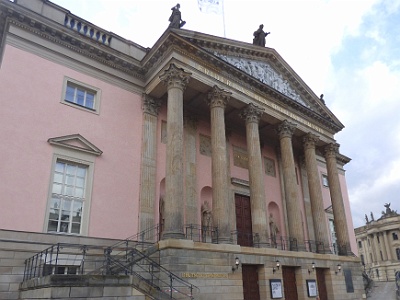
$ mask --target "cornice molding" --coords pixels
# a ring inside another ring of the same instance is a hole
[[[139,61],[90,38],[80,34],[66,26],[61,25],[52,21],[39,16],[35,16],[32,12],[25,12],[23,8],[19,7],[12,7],[13,3],[6,5],[2,1],[0,9],[0,42],[4,38],[5,32],[4,30],[7,23],[14,25],[39,37],[73,51],[107,66],[121,71],[144,81],[145,72],[142,68]]]

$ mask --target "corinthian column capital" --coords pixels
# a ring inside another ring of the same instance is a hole
[[[286,120],[283,121],[283,122],[279,124],[276,128],[276,132],[278,133],[280,139],[287,137],[291,138],[297,125]]]
[[[309,133],[303,137],[303,144],[305,149],[315,149],[316,145],[316,144],[319,140],[319,136],[316,135],[311,133]]]
[[[207,99],[207,101],[211,108],[218,107],[225,109],[226,106],[229,101],[230,97],[232,93],[224,90],[215,85],[212,89],[208,94]]]
[[[159,76],[159,77],[162,82],[169,88],[179,88],[183,91],[186,87],[192,74],[188,72],[186,72],[181,68],[176,67],[175,64],[171,63],[168,69],[163,72],[165,73]]]
[[[250,103],[241,111],[240,116],[241,118],[245,119],[246,123],[258,123],[264,111],[264,109],[260,108],[257,106],[251,103]]]
[[[337,155],[339,151],[339,146],[341,146],[337,143],[331,143],[327,145],[324,148],[325,157],[328,158],[336,158]]]
[[[158,116],[159,109],[161,105],[161,100],[157,99],[155,99],[146,94],[143,94],[142,101],[142,108],[144,112],[155,116]]]

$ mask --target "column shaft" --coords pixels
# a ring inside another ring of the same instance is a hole
[[[267,239],[270,235],[267,221],[266,210],[266,203],[264,185],[264,176],[263,172],[258,123],[263,111],[259,108],[252,104],[250,104],[241,112],[241,117],[246,120],[246,132],[248,156],[249,179],[251,202],[252,225],[253,233],[258,234],[261,244],[267,242]]]
[[[317,159],[315,149],[316,142],[318,141],[318,137],[312,134],[307,134],[303,139],[305,155],[305,159],[310,197],[312,215],[314,227],[315,238],[317,242],[321,242],[324,244],[320,249],[317,244],[317,251],[323,253],[330,252],[329,247],[329,231],[327,225],[327,221],[325,215],[325,211],[323,202],[321,186],[317,164]]]
[[[231,228],[229,213],[230,209],[229,208],[228,175],[227,177],[228,164],[226,152],[225,119],[223,114],[231,93],[224,91],[216,86],[213,89],[208,95],[209,104],[211,109],[211,137],[212,159],[212,209],[213,225],[218,227],[218,237],[220,242],[231,243],[231,238],[230,234]]]
[[[388,231],[384,231],[383,233],[382,231],[384,242],[385,253],[383,253],[387,256],[385,256],[385,260],[392,260],[391,253],[391,251],[388,240]]]
[[[284,179],[287,212],[289,229],[289,238],[293,241],[291,244],[291,249],[296,250],[296,248],[300,249],[304,249],[304,235],[301,217],[301,213],[298,198],[298,192],[292,144],[292,137],[295,125],[285,120],[278,126],[277,130],[279,134],[282,162],[282,168]]]
[[[337,164],[336,155],[338,151],[338,144],[330,144],[325,147],[325,156],[327,168],[329,187],[331,197],[333,213],[338,245],[339,255],[347,255],[351,250],[345,209],[341,190],[338,172]]]
[[[157,117],[159,108],[161,104],[160,100],[152,99],[147,95],[143,95],[143,124],[142,131],[143,141],[142,146],[141,169],[140,200],[140,231],[143,231],[155,225],[154,218],[154,206],[156,195],[156,178],[157,138]]]
[[[167,146],[166,169],[166,190],[164,211],[165,219],[163,229],[163,239],[172,238],[184,238],[183,230],[184,220],[184,210],[183,187],[184,187],[183,172],[183,92],[188,82],[190,74],[181,69],[179,69],[172,63],[169,68],[160,78],[167,86],[168,93],[167,122]]]

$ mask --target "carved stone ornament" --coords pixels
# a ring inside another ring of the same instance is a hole
[[[142,101],[142,108],[144,112],[152,115],[157,116],[161,105],[161,100],[157,99],[155,99],[146,94],[143,94]]]
[[[210,106],[212,108],[216,107],[220,107],[224,109],[229,101],[230,97],[232,93],[224,90],[215,85],[209,93],[208,92],[207,102]]]
[[[337,143],[330,143],[324,147],[324,151],[326,158],[333,157],[337,158],[336,157],[339,152],[339,146],[341,146]]]
[[[291,138],[297,125],[286,120],[283,121],[283,122],[279,124],[276,128],[276,132],[278,133],[280,139],[281,138],[287,137]]]
[[[316,143],[319,141],[319,137],[317,135],[310,133],[309,133],[303,137],[303,144],[305,149],[309,149],[310,148],[315,149]]]
[[[246,123],[258,123],[264,111],[264,109],[260,108],[257,106],[251,103],[250,103],[241,111],[240,116],[242,118],[246,120]]]
[[[237,57],[233,57],[214,52],[213,54],[225,61],[241,70],[265,84],[277,90],[288,97],[301,104],[309,108],[310,107],[293,88],[292,88],[287,80],[283,78],[283,76],[275,71],[268,63],[257,61],[251,60],[247,60]]]
[[[171,63],[168,69],[163,72],[165,73],[159,76],[159,77],[162,82],[169,88],[171,88],[175,87],[184,90],[186,87],[192,74],[188,72],[185,72],[182,68],[178,68],[175,64]]]

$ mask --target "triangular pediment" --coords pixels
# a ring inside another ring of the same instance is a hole
[[[73,134],[71,135],[56,137],[48,139],[48,142],[53,145],[55,145],[66,148],[84,152],[92,154],[98,156],[102,154],[103,153],[100,149],[90,142],[85,138],[79,134]]]
[[[300,94],[285,77],[271,66],[271,64],[266,61],[262,61],[254,59],[248,58],[243,58],[236,56],[231,56],[222,54],[214,50],[213,54],[218,57],[251,76],[288,97],[293,100],[313,110],[316,110],[311,103],[303,98]]]
[[[192,31],[180,29],[181,30],[167,30],[149,54],[145,61],[150,62],[152,56],[157,55],[161,57],[162,49],[166,49],[165,45],[175,45],[185,49],[185,53],[194,53],[198,59],[204,59],[206,63],[214,65],[220,70],[222,75],[227,75],[232,78],[236,77],[238,82],[242,82],[247,85],[251,85],[252,90],[273,95],[285,108],[290,107],[295,111],[306,115],[312,118],[337,132],[341,130],[344,126],[330,110],[326,105],[323,98],[316,95],[300,77],[279,54],[275,49],[271,48],[258,46],[248,43],[209,35]]]

